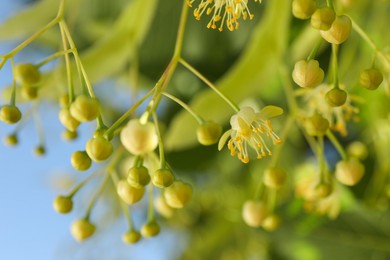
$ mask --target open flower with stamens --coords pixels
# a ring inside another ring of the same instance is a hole
[[[316,112],[321,114],[324,118],[328,120],[330,124],[330,129],[339,133],[344,136],[348,135],[347,128],[347,121],[358,121],[359,109],[353,105],[354,101],[359,101],[356,97],[352,95],[348,95],[346,101],[342,106],[334,107],[327,102],[325,97],[327,92],[332,89],[333,86],[326,84],[322,84],[316,88],[309,91],[305,92],[304,97],[307,105],[303,111],[302,109],[302,113],[308,117]],[[340,88],[345,89],[341,85]]]
[[[224,133],[219,142],[219,150],[221,150],[229,137],[228,146],[232,156],[236,155],[242,162],[247,163],[249,162],[249,148],[252,148],[256,152],[258,160],[259,159],[267,155],[273,155],[267,145],[265,139],[271,139],[274,145],[281,143],[280,138],[274,133],[270,119],[270,118],[281,115],[284,111],[280,108],[275,106],[265,106],[260,112],[256,113],[254,109],[250,107],[244,107],[230,118],[231,129]]]
[[[238,20],[242,17],[243,20],[246,20],[249,16],[249,20],[253,18],[253,14],[251,14],[247,6],[248,0],[201,0],[201,1],[197,8],[194,9],[194,15],[197,20],[200,20],[201,16],[205,13],[211,16],[211,18],[207,26],[207,28],[217,29],[217,26],[219,31],[222,31],[225,23],[227,28],[231,31],[238,29],[239,24]],[[192,7],[192,3],[196,0],[187,0],[188,5]],[[253,0],[256,2],[261,2],[261,0]]]

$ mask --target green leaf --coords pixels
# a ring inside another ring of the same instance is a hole
[[[233,100],[234,102],[239,103],[243,100],[258,93],[278,71],[278,65],[281,61],[285,52],[288,39],[288,33],[290,18],[290,14],[291,5],[290,1],[281,0],[267,1],[265,16],[262,21],[256,28],[246,48],[238,61],[216,84],[222,92]],[[196,124],[191,117],[186,112],[182,111],[174,119],[169,130],[166,141],[166,148],[174,150],[184,149],[192,146],[196,144]],[[220,123],[224,123],[231,115],[232,109],[216,95],[212,90],[205,90],[197,95],[192,101],[190,106],[202,116],[206,119],[213,120]]]
[[[43,0],[39,1],[14,15],[0,25],[0,40],[13,40],[22,38],[27,37],[33,34],[55,18],[58,10],[59,1],[49,0]],[[77,0],[68,0],[68,2],[74,2]]]

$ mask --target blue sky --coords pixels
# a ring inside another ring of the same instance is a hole
[[[174,259],[172,253],[179,252],[182,244],[178,242],[178,232],[166,230],[156,239],[142,241],[138,245],[130,247],[122,244],[121,235],[126,229],[125,221],[121,219],[112,223],[106,227],[101,227],[95,236],[82,244],[76,243],[70,235],[69,228],[72,221],[82,215],[82,211],[76,209],[72,214],[64,216],[57,215],[52,208],[52,202],[55,196],[62,192],[52,184],[63,178],[84,179],[89,173],[78,173],[73,170],[69,160],[71,153],[82,148],[88,138],[89,126],[84,127],[81,131],[79,140],[72,143],[62,141],[60,136],[63,129],[57,118],[58,108],[49,104],[44,104],[39,107],[44,125],[48,154],[40,159],[32,152],[38,143],[38,137],[34,124],[29,120],[21,130],[19,134],[20,144],[16,147],[7,147],[0,143],[0,203],[1,207],[0,222],[0,259],[18,260],[23,259],[37,259],[41,260],[62,259],[148,259]],[[21,7],[23,7],[18,1],[2,0],[0,4],[0,23]],[[16,57],[16,62],[34,61],[43,55],[35,49],[28,48]],[[12,81],[9,63],[0,71],[0,90]],[[14,127],[0,122],[0,139],[13,131]],[[0,54],[4,54],[18,43],[0,43]],[[134,221],[140,225],[142,221],[141,216]],[[1,98],[0,104],[7,102]],[[102,205],[100,211],[105,211]]]

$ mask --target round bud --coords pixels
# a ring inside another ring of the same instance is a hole
[[[361,160],[362,160],[366,159],[368,155],[368,151],[366,145],[363,143],[358,141],[354,141],[348,145],[347,150],[348,155],[358,159]]]
[[[261,226],[266,230],[269,231],[273,231],[277,229],[280,225],[281,221],[280,217],[274,214],[267,216],[264,220]]]
[[[141,229],[141,233],[143,237],[153,237],[159,234],[160,232],[160,226],[155,222],[149,222],[145,224],[144,224]]]
[[[337,16],[331,26],[330,29],[326,30],[321,30],[320,33],[323,38],[330,43],[336,44],[340,44],[344,42],[348,37],[350,34],[352,27],[352,23],[349,17],[344,15],[340,15],[342,16]]]
[[[77,131],[72,131],[65,129],[67,130],[63,131],[62,136],[63,139],[67,141],[71,141],[76,139],[78,136],[78,135]]]
[[[167,187],[164,191],[164,197],[168,205],[173,208],[183,208],[190,199],[192,196],[193,191],[191,186],[190,185],[180,181],[175,181],[171,186]]]
[[[141,238],[141,234],[138,232],[134,230],[129,230],[129,231],[123,234],[122,239],[123,243],[128,244],[134,244],[138,242]]]
[[[97,162],[100,162],[105,160],[110,157],[113,151],[113,146],[110,141],[109,141],[105,138],[101,136],[90,138],[86,145],[86,151],[89,157],[93,160]]]
[[[242,216],[244,221],[248,226],[255,227],[259,227],[261,226],[268,215],[268,211],[265,204],[261,201],[251,200],[247,200],[244,204],[242,212]]]
[[[332,184],[328,183],[318,183],[320,184],[316,185],[314,193],[315,195],[315,197],[320,199],[328,197],[333,191],[333,187]]]
[[[76,241],[80,242],[92,236],[94,233],[96,229],[95,225],[92,224],[92,223],[85,219],[80,219],[75,221],[74,221],[71,226],[71,233],[73,237],[74,237]]]
[[[315,11],[317,7],[316,6],[316,1],[314,0],[293,0],[292,5],[292,12],[293,16],[299,19],[309,19],[311,16]]]
[[[122,130],[120,134],[120,139],[123,146],[131,153],[135,155],[140,155],[148,153],[153,151],[157,147],[158,143],[158,138],[156,130],[154,124],[148,121],[146,124],[141,124],[138,119],[131,119],[127,124]]]
[[[10,105],[5,105],[1,107],[0,112],[0,120],[6,123],[10,124],[14,124],[18,122],[21,119],[22,115],[20,111],[16,106]]]
[[[161,215],[166,218],[170,218],[172,217],[174,213],[174,209],[168,205],[166,201],[163,196],[159,196],[155,198],[154,203],[155,210]]]
[[[148,184],[149,184],[151,178],[150,177],[149,172],[147,168],[143,166],[139,166],[141,167],[133,167],[129,169],[127,180],[129,184],[137,188],[140,188],[145,186]]]
[[[35,148],[34,149],[34,153],[38,156],[42,156],[46,154],[46,150],[44,146],[40,145]]]
[[[209,121],[202,123],[197,129],[197,138],[200,144],[207,146],[210,145],[217,143],[221,135],[222,131],[222,127],[218,124],[214,122],[210,121]]]
[[[356,159],[354,158],[349,158],[351,159],[341,161],[336,164],[336,168],[335,173],[336,179],[341,183],[348,186],[352,186],[358,183],[362,178],[365,170],[363,165]]]
[[[66,214],[68,213],[72,210],[73,206],[73,203],[71,198],[66,196],[57,196],[53,202],[53,207],[57,213]]]
[[[339,88],[332,88],[331,90],[326,93],[325,98],[327,102],[330,106],[335,107],[341,106],[345,104],[347,97],[347,92]]]
[[[317,113],[312,116],[308,118],[307,119],[305,122],[305,128],[308,134],[312,136],[324,136],[329,128],[329,121],[320,115],[320,114]]]
[[[37,67],[30,63],[26,63],[24,64],[17,64],[14,71],[15,75],[14,75],[16,80],[18,81],[20,85],[34,85],[40,82],[41,75]]]
[[[90,168],[92,161],[86,152],[87,151],[77,151],[73,153],[71,157],[71,163],[74,169],[81,171],[84,171]]]
[[[16,134],[10,134],[12,135],[7,135],[4,139],[4,143],[9,146],[14,146],[18,144],[18,138]]]
[[[27,85],[23,85],[21,89],[21,93],[22,97],[26,99],[27,100],[35,100],[38,96],[38,88],[34,86]]]
[[[324,7],[316,10],[311,17],[311,23],[312,27],[318,30],[325,30],[323,31],[329,30],[336,17],[336,15],[333,9],[328,7]]]
[[[307,61],[305,60],[301,60],[296,63],[293,70],[292,75],[294,82],[298,85],[303,88],[313,88],[320,84],[323,81],[324,77],[324,71],[320,68],[319,63],[317,60],[311,60]]]
[[[360,84],[365,88],[369,90],[373,90],[377,89],[382,82],[383,80],[383,76],[381,72],[377,69],[375,68],[371,68],[369,69],[363,70],[360,75]]]
[[[165,188],[171,186],[174,181],[174,177],[172,173],[169,169],[157,169],[152,177],[152,182],[156,187],[161,188]]]
[[[77,128],[80,124],[80,122],[73,117],[70,112],[68,108],[62,108],[59,113],[59,119],[63,126],[67,129],[72,132],[75,132]]]
[[[79,95],[74,101],[71,105],[70,108],[70,112],[73,117],[80,122],[84,122],[91,121],[97,118],[100,112],[99,103],[97,99],[84,95]]]
[[[276,189],[282,187],[285,182],[286,178],[286,174],[284,170],[280,168],[267,168],[264,174],[263,181],[263,182],[267,187]]]
[[[130,205],[131,205],[139,201],[143,198],[145,191],[144,187],[138,188],[134,187],[129,184],[126,180],[120,180],[117,184],[117,192],[119,197],[126,203]]]

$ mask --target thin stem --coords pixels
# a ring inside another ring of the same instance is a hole
[[[341,144],[331,130],[327,131],[326,135],[338,152],[344,161],[345,160],[348,158],[347,154],[345,150]]]
[[[360,35],[363,40],[367,42],[370,47],[374,50],[376,54],[383,64],[384,65],[388,68],[390,68],[390,62],[388,58],[380,51],[374,42],[359,25],[349,16],[352,22],[352,26],[355,31]]]
[[[150,90],[147,94],[136,103],[126,112],[117,120],[113,123],[111,127],[106,130],[105,135],[106,136],[110,139],[112,139],[113,135],[116,130],[141,104],[151,95],[152,95],[155,89],[155,86],[154,88]]]
[[[178,98],[165,92],[162,93],[162,94],[167,97],[181,106],[195,118],[199,124],[200,124],[204,123],[204,119],[202,118],[193,111],[188,105]]]
[[[59,51],[47,57],[43,60],[36,64],[36,68],[37,66],[38,68],[46,64],[52,60],[63,55],[65,55],[73,52],[75,50],[71,49],[66,49],[63,51]]]
[[[314,59],[316,56],[318,51],[322,44],[323,40],[324,39],[320,38],[317,43],[312,50],[307,59],[307,61]]]
[[[334,5],[332,0],[327,0],[327,6],[332,9],[334,9]]]
[[[179,61],[182,65],[190,71],[200,79],[207,85],[215,92],[229,105],[237,112],[239,112],[240,109],[239,108],[235,103],[226,96],[212,83],[198,71],[196,69],[183,59],[181,58]]]
[[[73,102],[75,97],[73,81],[72,77],[70,59],[69,54],[65,54],[64,56],[66,71],[67,75],[68,87],[69,105]],[[66,50],[68,49],[68,44],[66,38],[65,32],[64,32],[62,24],[61,23],[59,24],[61,36],[62,39],[63,49]],[[74,50],[76,49],[72,48],[73,51],[76,51]]]
[[[339,84],[338,69],[338,46],[340,46],[336,44],[332,44],[332,56],[333,76],[333,80],[334,88],[339,88]]]
[[[174,52],[173,57],[175,60],[179,60],[181,55],[183,43],[185,28],[185,26],[188,14],[188,6],[186,2],[187,1],[183,1],[183,5],[181,13],[178,31],[176,40]]]
[[[15,106],[16,102],[16,88],[15,71],[15,64],[13,56],[10,60],[11,60],[11,67],[13,75],[12,86],[12,92],[10,100],[10,104],[11,106]]]
[[[319,136],[318,139],[318,152],[317,157],[319,165],[321,178],[321,181],[325,181],[323,180],[325,168],[324,146],[324,143],[323,136]]]
[[[106,173],[102,182],[101,185],[97,191],[94,195],[89,205],[88,205],[84,219],[88,220],[90,216],[92,209],[95,204],[97,200],[104,190],[106,185],[107,185],[110,175],[111,174]]]
[[[149,185],[149,196],[148,213],[148,223],[156,221],[155,220],[155,216],[153,200],[154,202],[153,191],[154,190],[153,185]]]
[[[87,178],[83,181],[81,182],[76,186],[73,189],[69,194],[67,197],[72,198],[83,186],[97,176],[99,172],[94,172],[96,173],[92,174]]]
[[[156,131],[158,136],[159,146],[160,165],[161,170],[166,168],[166,164],[164,148],[163,140],[161,134],[159,127],[158,120],[156,113],[153,113],[153,118],[155,126]]]

